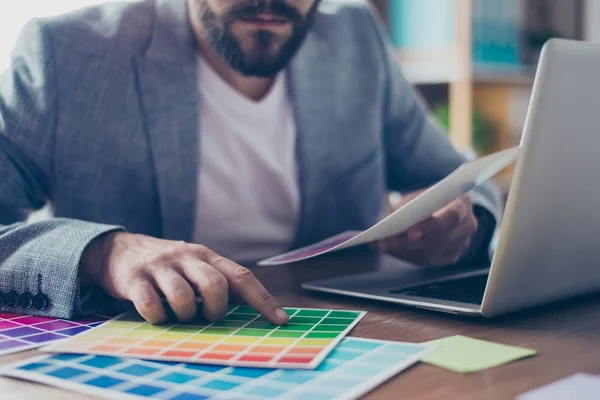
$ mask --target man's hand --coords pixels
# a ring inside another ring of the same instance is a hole
[[[459,261],[471,244],[471,238],[477,230],[478,226],[477,220],[473,212],[473,205],[468,195],[464,195],[437,212],[431,217],[412,227],[404,234],[379,241],[375,243],[376,248],[382,252],[387,253],[413,264],[427,266],[445,266],[454,264]],[[423,191],[419,191],[402,197],[399,207],[410,201]]]
[[[97,284],[110,295],[118,299],[132,301],[139,313],[149,322],[155,324],[164,322],[167,317],[159,292],[163,294],[173,311],[181,321],[190,321],[196,314],[196,305],[195,296],[202,295],[203,316],[208,320],[215,321],[222,319],[227,313],[229,290],[239,296],[273,323],[278,325],[287,323],[288,318],[287,314],[250,271],[218,255],[204,246],[158,239],[142,235],[119,232],[96,238],[88,247],[82,256],[80,276],[82,281]]]

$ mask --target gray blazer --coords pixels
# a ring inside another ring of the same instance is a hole
[[[150,0],[132,3],[121,2],[97,6],[56,17],[33,21],[24,28],[12,57],[12,66],[0,77],[0,290],[4,300],[2,310],[68,318],[82,310],[77,270],[81,254],[91,239],[116,228],[170,239],[192,241],[199,142],[197,71],[194,41],[187,18],[185,0]],[[293,249],[348,229],[366,229],[378,219],[386,190],[406,191],[432,185],[466,161],[429,119],[410,85],[405,81],[385,38],[368,7],[359,1],[324,0],[304,45],[287,70],[298,130],[297,153],[301,199],[301,216]],[[478,203],[497,216],[496,195],[485,185],[472,194]],[[50,202],[56,218],[34,223],[24,222],[30,213]],[[30,304],[28,294],[45,293],[49,304]],[[17,296],[22,294],[20,304],[14,305]]]

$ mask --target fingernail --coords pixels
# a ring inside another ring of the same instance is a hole
[[[279,308],[275,310],[275,314],[277,318],[283,321],[287,321],[288,319],[288,315],[283,309]]]

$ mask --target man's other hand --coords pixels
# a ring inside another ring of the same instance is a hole
[[[435,213],[429,218],[410,228],[406,233],[379,241],[374,244],[380,252],[388,253],[407,262],[418,265],[438,267],[456,264],[470,247],[472,237],[478,229],[478,223],[473,211],[473,205],[469,195],[464,195]],[[419,191],[403,196],[398,207],[402,206],[418,196],[423,191]]]
[[[229,291],[240,297],[274,324],[279,325],[287,323],[288,316],[278,303],[267,291],[250,270],[224,258],[202,245],[164,240],[142,235],[118,232],[102,236],[92,241],[83,254],[80,275],[82,281],[99,285],[108,294],[118,299],[132,301],[139,313],[150,323],[157,324],[167,321],[167,314],[159,293],[163,294],[173,311],[181,321],[188,321],[196,316],[196,296],[202,296],[202,312],[205,318],[211,321],[218,321],[226,315],[229,301]]]

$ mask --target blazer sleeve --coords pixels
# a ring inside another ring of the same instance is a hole
[[[386,93],[384,114],[385,122],[383,133],[383,141],[385,145],[387,186],[389,190],[403,193],[428,187],[443,179],[468,159],[458,151],[452,144],[446,132],[430,117],[426,106],[410,83],[405,79],[401,67],[394,54],[394,50],[388,36],[383,30],[374,10],[367,10],[369,24],[375,32],[374,36],[385,73]],[[465,259],[482,263],[489,262],[489,245],[496,227],[501,218],[501,198],[495,185],[489,181],[468,192],[473,201],[480,228],[473,240],[473,247]]]
[[[11,57],[11,66],[0,77],[0,303],[2,311],[65,318],[69,318],[81,310],[80,291],[78,276],[80,257],[90,241],[102,234],[122,228],[83,221],[66,219],[53,219],[37,222],[26,222],[28,215],[51,201],[54,188],[53,163],[53,143],[56,132],[57,106],[57,95],[55,86],[54,51],[50,34],[40,21],[32,21],[22,31]]]

